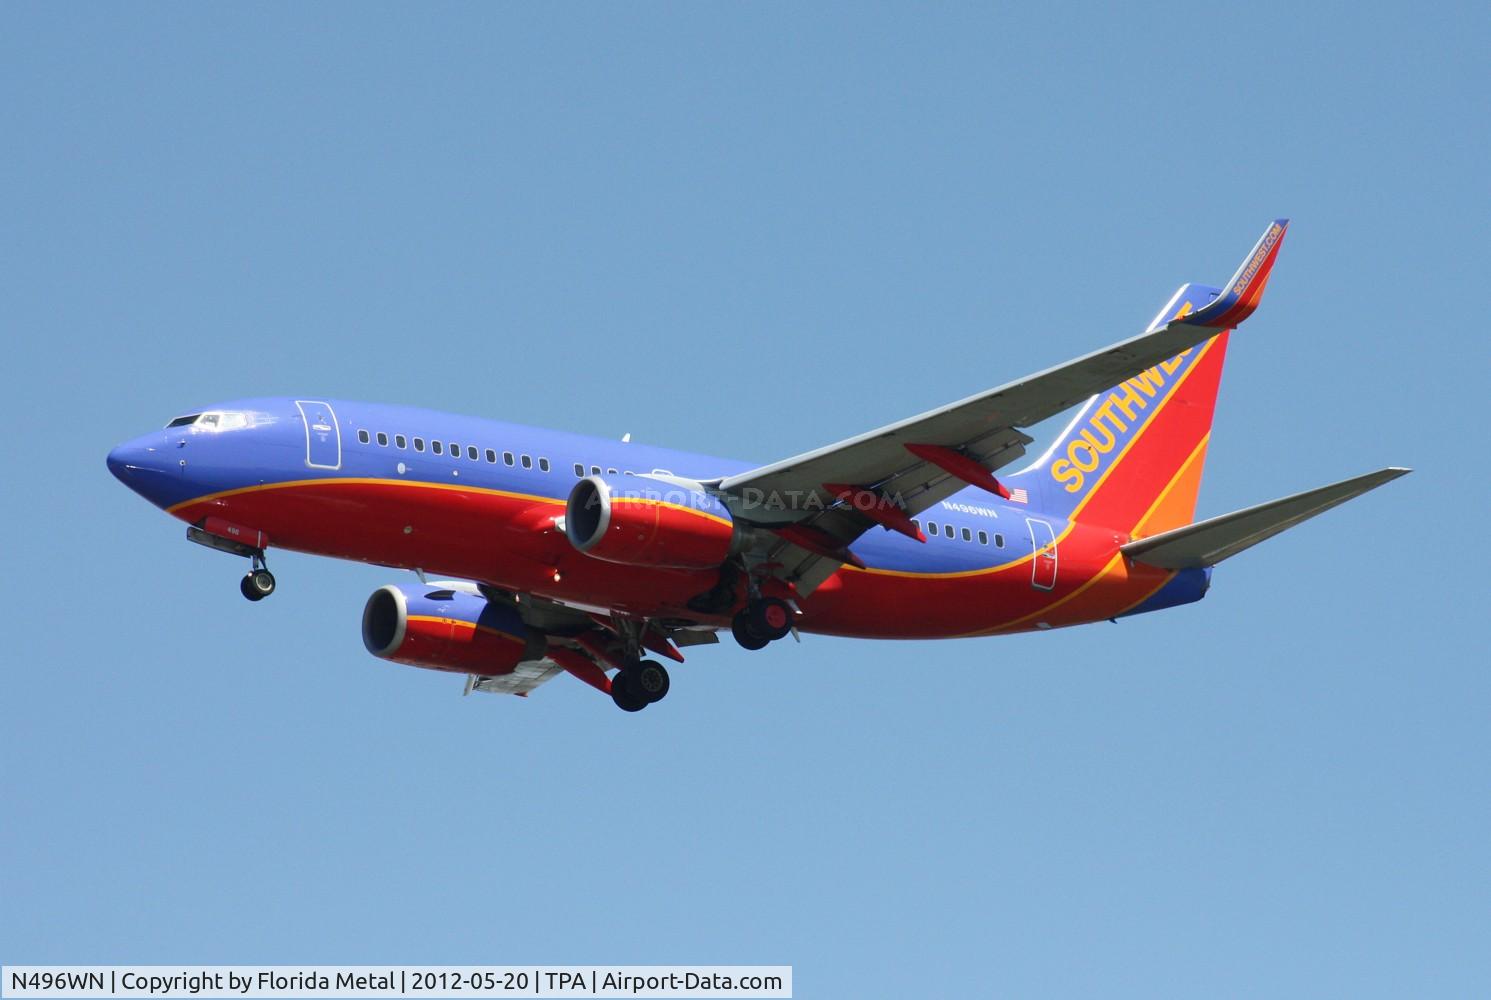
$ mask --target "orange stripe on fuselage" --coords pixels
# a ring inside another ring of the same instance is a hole
[[[433,483],[425,481],[363,477],[329,477],[256,484],[203,495],[174,505],[166,509],[167,513],[177,516],[186,508],[261,491],[290,489],[307,487],[346,486],[375,486],[393,488],[441,490],[463,493],[477,493],[506,498],[565,506],[566,500],[458,483]]]
[[[1035,610],[1000,624],[969,634],[974,635],[985,635],[1006,631],[1020,631],[1023,624],[1038,627],[1037,622],[1041,625],[1055,625],[1052,612],[1065,607],[1097,586],[1112,572],[1115,562],[1122,563],[1120,558],[1111,560],[1102,568],[1064,595],[1048,602]],[[1066,618],[1070,611],[1062,613],[1061,619]]]

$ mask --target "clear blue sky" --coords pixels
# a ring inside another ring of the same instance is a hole
[[[7,962],[793,963],[800,997],[887,996],[945,994],[1194,996],[1471,995],[1491,978],[1485,390],[1488,245],[1486,5],[1285,4],[1082,7],[635,6],[7,5],[0,14],[0,294],[6,330],[5,660],[0,675],[0,960]],[[764,461],[823,444],[1135,334],[1182,281],[1222,281],[1272,217],[1295,219],[1262,310],[1232,344],[1200,507],[1208,515],[1393,463],[1417,473],[1226,564],[1200,606],[1055,634],[977,641],[887,644],[810,637],[754,656],[728,644],[689,657],[666,704],[634,718],[565,677],[526,700],[460,696],[461,680],[373,660],[358,640],[362,601],[395,572],[279,553],[279,594],[255,607],[237,594],[238,562],[200,547],[105,472],[105,451],[195,404],[243,395],[301,393],[413,403]]]

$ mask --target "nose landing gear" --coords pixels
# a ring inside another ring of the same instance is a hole
[[[247,600],[257,602],[271,595],[275,590],[276,582],[272,573],[268,571],[262,552],[252,556],[251,570],[240,580],[240,591]]]
[[[208,517],[187,527],[186,536],[189,541],[219,551],[242,557],[247,556],[251,559],[250,570],[240,581],[240,591],[247,600],[258,602],[273,593],[276,585],[274,576],[268,571],[265,559],[265,547],[268,539],[263,532],[233,524],[216,517]]]

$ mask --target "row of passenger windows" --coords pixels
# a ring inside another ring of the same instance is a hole
[[[973,542],[976,533],[968,527],[958,529],[952,525],[941,525],[931,520],[924,524],[913,518],[913,523],[930,535],[956,539],[960,531],[963,542]],[[536,465],[532,456],[505,451],[501,453],[503,465],[511,466],[520,465],[525,469],[532,469]],[[467,445],[464,453],[470,461],[480,461],[483,456],[488,464],[497,464],[497,450],[488,448],[484,452],[473,445]],[[363,444],[369,444],[375,436],[378,446],[389,447],[390,435],[380,431],[374,435],[364,429],[358,431],[358,440]],[[438,440],[430,440],[429,451],[436,455],[445,455],[447,444]],[[409,440],[402,434],[392,435],[392,446],[402,450],[408,449]],[[424,453],[426,449],[426,440],[416,435],[412,440],[414,452]],[[978,543],[987,546],[991,540],[989,532],[981,529],[976,532]],[[538,457],[537,466],[542,473],[551,471],[550,460],[545,457]],[[462,454],[462,446],[452,441],[448,446],[450,456],[460,458]],[[583,478],[586,474],[585,464],[576,462],[572,468],[576,477]],[[1005,544],[1003,534],[996,532],[991,536],[995,547],[1003,548]],[[591,475],[602,475],[602,467],[593,465],[588,468]],[[606,468],[605,473],[614,476],[618,474],[617,468]]]
[[[954,539],[961,533],[962,540],[966,542],[973,542],[976,533],[967,526],[959,529],[952,525],[941,525],[937,522],[929,521],[924,525],[919,520],[913,519],[913,523],[920,528],[924,527],[927,534]],[[978,543],[986,546],[990,544],[990,534],[986,531],[981,529],[976,532]],[[1003,548],[1005,544],[1004,536],[996,531],[992,536],[993,543],[996,547]]]
[[[398,449],[407,450],[410,440],[402,434],[389,435],[385,432],[372,433],[364,429],[358,431],[358,441],[363,444],[370,444],[375,438],[379,447],[387,447],[391,444]],[[461,458],[463,446],[454,442],[446,443],[439,440],[432,440],[428,442],[429,451],[437,456],[447,454],[455,458]],[[503,451],[501,455],[502,464],[530,469],[535,468],[535,460],[529,455]],[[488,448],[483,451],[476,446],[466,445],[465,456],[471,461],[479,461],[484,457],[487,463],[496,464],[498,460],[498,451]],[[600,475],[604,472],[614,477],[619,471],[615,468],[603,468],[594,464],[589,470],[590,475]],[[426,452],[426,440],[415,435],[412,439],[413,451],[421,453]],[[546,473],[552,471],[549,458],[539,457],[536,461],[537,470]],[[575,463],[573,468],[577,479],[586,476],[586,467],[581,463]]]
[[[931,520],[924,524],[913,518],[913,523],[930,535],[956,539],[960,530],[952,525],[941,525]],[[470,461],[480,461],[483,456],[488,464],[497,464],[499,454],[493,449],[485,449],[484,453],[475,445],[467,445],[464,453]],[[535,462],[530,455],[503,451],[502,463],[510,467],[520,464],[523,469],[533,469]],[[369,444],[375,436],[379,447],[389,447],[390,435],[380,431],[374,435],[364,429],[358,431],[358,440],[363,444]],[[447,445],[439,440],[430,440],[428,449],[435,455],[445,454]],[[409,441],[403,434],[392,435],[392,446],[402,450],[407,449]],[[426,440],[415,435],[412,439],[414,452],[423,453],[426,449]],[[976,532],[978,543],[987,546],[991,540],[989,532],[981,529]],[[542,473],[551,471],[550,460],[545,457],[538,457],[537,466]],[[450,456],[458,458],[462,455],[462,446],[452,441],[448,446]],[[975,531],[964,526],[961,530],[961,539],[966,542],[974,541]],[[576,478],[583,478],[586,474],[586,465],[576,462],[573,467]],[[991,536],[995,547],[1003,548],[1005,543],[1003,535],[997,532]],[[593,465],[588,469],[591,475],[602,475],[602,467]],[[605,473],[614,476],[618,474],[617,468],[606,468]]]
[[[379,447],[387,447],[391,444],[398,449],[407,450],[411,441],[402,434],[389,435],[380,431],[374,435],[365,429],[358,431],[358,441],[369,445],[375,436]],[[455,442],[446,443],[439,440],[429,440],[428,445],[429,451],[436,455],[448,454],[454,458],[460,458],[463,453],[462,446]],[[484,452],[475,445],[466,445],[464,451],[465,457],[471,461],[480,461],[484,456],[486,463],[497,464],[499,452],[488,447]],[[508,466],[520,465],[527,470],[535,467],[533,456],[505,451],[501,453],[503,463]],[[426,452],[426,440],[415,435],[412,439],[413,451],[421,453]],[[543,472],[549,472],[551,467],[548,458],[540,457],[537,461],[537,468]]]

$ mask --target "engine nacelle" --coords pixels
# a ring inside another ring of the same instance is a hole
[[[487,602],[481,595],[435,585],[418,587],[386,586],[375,591],[368,600],[363,613],[362,634],[365,647],[375,656],[400,663],[430,669],[497,677],[511,672],[521,662],[544,656],[545,636],[528,629],[512,607]]]
[[[607,477],[591,475],[577,482],[567,499],[565,532],[576,549],[600,560],[631,565],[691,569],[711,569],[719,566],[730,554],[738,533],[727,508],[712,496],[700,490],[645,477]]]

